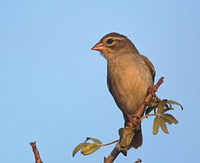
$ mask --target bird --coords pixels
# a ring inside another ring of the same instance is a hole
[[[139,53],[139,52],[133,43],[124,35],[114,32],[113,32],[106,35],[96,44],[92,48],[92,49],[100,52],[103,57],[107,60],[107,85],[110,92],[114,99],[116,104],[122,112],[125,122],[125,126],[130,122],[129,115],[134,116],[134,115],[144,101],[148,93],[148,89],[153,87],[155,75],[155,69],[153,65],[147,57]],[[136,149],[141,146],[143,142],[141,126],[141,122],[139,122],[139,127],[135,130],[135,134],[132,141],[130,149],[132,146]]]

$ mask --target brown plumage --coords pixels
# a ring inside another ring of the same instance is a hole
[[[122,112],[125,120],[125,126],[129,120],[127,115],[134,115],[137,110],[144,100],[147,95],[147,89],[153,86],[154,79],[155,75],[155,70],[152,64],[148,59],[148,58],[140,54],[134,45],[126,36],[116,33],[110,33],[103,37],[92,49],[100,51],[102,55],[106,58],[107,62],[107,80],[108,88],[114,99],[117,105]],[[142,145],[142,141],[141,124],[139,129],[137,129],[133,140],[132,145],[135,149]]]

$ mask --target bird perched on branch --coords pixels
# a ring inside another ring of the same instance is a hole
[[[147,89],[153,87],[153,84],[155,75],[155,71],[154,67],[147,57],[140,54],[134,45],[126,36],[116,33],[111,33],[104,36],[91,50],[94,50],[100,51],[102,55],[106,58],[107,62],[107,82],[108,88],[114,99],[118,107],[119,107],[123,114],[125,122],[125,125],[131,121],[129,117],[134,115],[144,101],[147,95]],[[136,129],[135,133],[131,147],[137,148],[142,145],[142,141],[141,124],[139,124],[137,129]]]

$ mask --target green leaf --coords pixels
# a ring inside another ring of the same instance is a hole
[[[165,121],[166,120],[162,117],[160,117],[160,125],[162,130],[167,134],[169,134]]]
[[[86,141],[91,140],[95,143],[98,144],[102,144],[102,142],[98,139],[90,137],[88,137],[87,136]]]
[[[162,116],[165,114],[160,115],[165,119],[165,123],[166,121],[170,126],[172,124],[171,120],[167,119]]]
[[[153,135],[156,135],[158,133],[159,129],[159,117],[155,117],[153,125]]]
[[[161,101],[158,106],[158,111],[156,112],[161,113],[164,111],[165,111],[164,108],[166,106],[167,102],[167,100],[165,99]]]
[[[126,147],[126,142],[124,138],[122,137],[125,129],[124,128],[120,128],[118,131],[119,133],[120,139],[119,143],[121,147]]]
[[[164,113],[165,113],[170,110],[175,110],[172,108],[166,108],[168,109],[163,109],[163,111],[159,112],[163,114]]]
[[[179,103],[175,101],[170,100],[166,101],[170,104],[174,104],[180,106],[183,111],[183,106]]]
[[[170,114],[163,114],[162,116],[165,120],[166,121],[168,122],[168,121],[172,123],[177,124],[178,123],[178,119],[177,121],[176,118]],[[170,124],[171,123],[169,123],[169,124]]]
[[[158,105],[160,101],[151,101],[149,105],[149,107],[154,107]]]
[[[72,154],[73,158],[75,155],[75,154],[85,146],[90,143],[80,143],[80,144],[76,146]]]
[[[121,138],[124,132],[124,128],[120,128],[118,131],[120,138]]]
[[[120,146],[123,147],[127,147],[125,139],[122,137],[121,138],[119,142]]]
[[[89,144],[83,147],[81,153],[84,155],[88,155],[93,153],[100,148],[100,146],[94,143],[90,144],[89,142]]]
[[[132,141],[135,134],[135,130],[133,128],[127,135],[125,139],[126,144],[127,146],[130,145],[131,141]]]

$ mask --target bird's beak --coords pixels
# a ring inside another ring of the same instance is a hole
[[[92,47],[92,51],[93,50],[101,51],[105,49],[105,47],[102,42],[98,42],[95,46]]]

